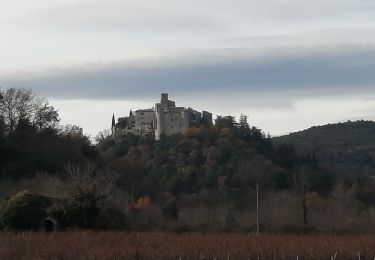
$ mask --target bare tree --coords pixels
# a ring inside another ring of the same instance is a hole
[[[6,127],[8,133],[13,132],[17,126],[20,120],[27,120],[32,124],[39,129],[42,129],[44,127],[50,127],[55,126],[55,124],[59,122],[58,112],[51,106],[49,106],[47,101],[36,97],[31,90],[23,89],[10,88],[4,91],[0,91],[0,117],[2,117]]]
[[[94,139],[95,141],[96,142],[100,144],[100,143],[104,141],[109,137],[112,135],[110,129],[106,129],[102,131],[101,131],[96,135]]]
[[[37,127],[39,131],[40,130],[46,128],[55,128],[56,126],[59,121],[59,115],[57,111],[55,110],[53,106],[48,106],[48,103],[44,103],[43,105],[36,109],[33,120],[33,125]]]
[[[80,126],[76,125],[75,125],[67,124],[69,125],[64,125],[59,127],[58,131],[60,135],[68,136],[72,137],[75,136],[82,137],[83,135],[83,130]]]
[[[116,186],[116,182],[118,177],[117,173],[112,171],[107,168],[103,169],[102,168],[98,169],[94,163],[88,162],[84,165],[79,166],[77,165],[67,165],[66,169],[68,177],[67,181],[70,183],[67,186],[74,192],[80,191],[89,192],[95,192],[98,196],[107,197],[114,192]]]
[[[2,115],[9,132],[12,132],[15,128],[17,124],[20,119],[26,119],[27,115],[31,113],[34,108],[33,103],[34,97],[29,89],[27,90],[11,88],[3,92],[0,98],[0,112]]]

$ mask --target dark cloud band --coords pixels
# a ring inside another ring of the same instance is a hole
[[[36,74],[19,75],[12,77],[3,77],[1,81],[2,85],[7,87],[14,86],[26,88],[31,88],[39,94],[54,98],[109,99],[131,99],[152,96],[160,92],[172,92],[176,94],[185,94],[198,93],[202,94],[219,93],[230,93],[234,91],[241,91],[260,92],[293,90],[297,91],[314,90],[355,91],[359,89],[372,89],[375,84],[375,45],[340,45],[336,46],[298,47],[269,48],[257,49],[215,50],[185,53],[177,57],[145,61],[135,63],[127,62],[93,66],[78,66],[67,69],[56,69]]]

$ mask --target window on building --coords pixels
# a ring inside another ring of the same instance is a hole
[[[171,128],[173,128],[173,124],[171,124]]]

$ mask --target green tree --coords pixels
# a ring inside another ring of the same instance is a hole
[[[215,127],[220,128],[234,128],[236,125],[237,124],[234,117],[232,116],[217,116],[217,118],[215,120]]]
[[[239,133],[241,137],[246,138],[250,137],[251,133],[250,127],[247,118],[248,117],[242,114],[241,115],[239,119],[238,127]]]

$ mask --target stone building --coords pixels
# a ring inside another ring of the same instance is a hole
[[[168,136],[179,133],[184,133],[190,126],[198,126],[203,124],[210,127],[212,126],[212,114],[206,111],[199,112],[190,108],[180,107],[176,107],[175,102],[169,99],[167,93],[161,94],[161,99],[159,103],[156,103],[154,107],[150,109],[143,109],[137,110],[134,114],[131,110],[128,117],[120,118],[116,125],[114,116],[112,120],[112,135],[115,137],[122,134],[132,133],[134,134],[141,135],[154,134],[156,140],[159,140],[162,134]]]
[[[143,109],[135,111],[135,129],[136,133],[143,134],[151,133],[153,130],[154,126],[155,114],[154,109]]]

